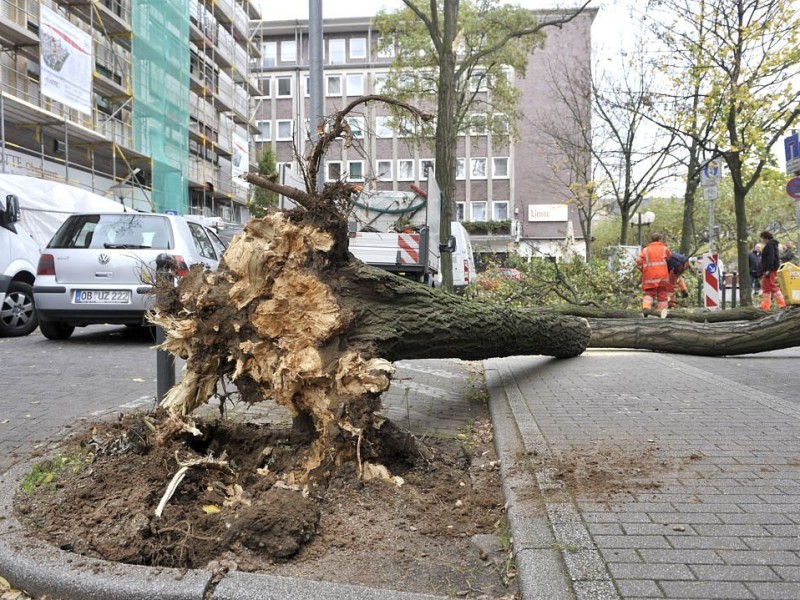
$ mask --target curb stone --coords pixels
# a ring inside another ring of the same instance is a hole
[[[575,600],[575,595],[568,577],[566,567],[556,542],[540,489],[533,484],[529,464],[520,464],[531,450],[522,432],[523,426],[516,420],[509,394],[520,393],[518,388],[508,386],[501,373],[502,365],[493,359],[483,362],[486,383],[490,398],[489,402],[494,431],[496,449],[498,456],[507,458],[501,461],[501,472],[504,497],[508,506],[507,513],[513,537],[513,544],[520,590],[522,598],[555,600]]]

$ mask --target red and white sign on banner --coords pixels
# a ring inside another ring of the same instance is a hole
[[[721,302],[720,293],[720,276],[718,258],[718,254],[704,253],[702,257],[703,280],[704,302],[706,308],[712,310],[719,310]]]

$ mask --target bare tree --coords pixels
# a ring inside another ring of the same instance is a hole
[[[619,67],[612,72],[607,69],[593,84],[593,123],[596,129],[595,139],[598,143],[592,146],[593,157],[603,175],[603,194],[609,196],[619,210],[621,219],[620,244],[629,242],[631,217],[640,207],[644,199],[672,177],[672,152],[676,134],[653,125],[648,115],[652,113],[658,98],[654,66],[644,53],[642,44],[636,44],[633,52],[620,56]]]

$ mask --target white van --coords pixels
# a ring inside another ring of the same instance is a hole
[[[32,237],[21,228],[19,200],[13,195],[0,196],[0,336],[13,337],[28,335],[37,328],[38,322],[34,302],[33,287],[39,255],[39,247]]]
[[[476,270],[472,246],[471,245],[469,234],[461,222],[453,221],[451,224],[451,234],[455,239],[455,248],[452,254],[453,278],[453,283],[454,291],[459,294],[463,294],[466,288],[470,283],[474,283],[476,276]]]

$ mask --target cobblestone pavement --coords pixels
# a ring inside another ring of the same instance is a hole
[[[800,599],[800,383],[798,348],[755,355],[712,359],[639,352],[591,350],[576,359],[556,360],[539,357],[519,357],[485,362],[494,417],[506,406],[514,417],[526,451],[546,460],[528,462],[529,481],[537,481],[553,537],[516,548],[520,563],[526,565],[526,552],[541,557],[544,550],[558,553],[569,583],[560,598],[788,599]],[[643,491],[612,496],[579,492],[554,495],[549,491],[562,486],[550,479],[546,457],[560,457],[589,448],[630,456],[648,449],[668,467],[662,472],[640,474],[659,486]],[[547,584],[534,569],[521,569],[524,591],[536,590]]]

